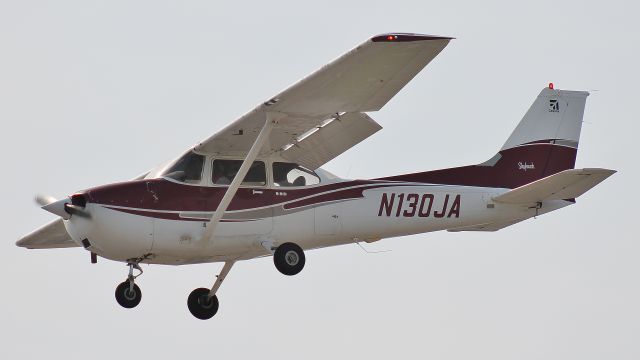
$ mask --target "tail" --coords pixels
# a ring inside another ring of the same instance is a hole
[[[590,93],[583,91],[556,90],[551,86],[542,90],[511,135],[497,154],[489,160],[481,164],[384,178],[386,180],[421,182],[441,184],[504,188],[512,189],[569,169],[574,169],[586,100]]]
[[[496,156],[482,165],[493,167],[492,176],[497,183],[503,182],[504,187],[513,188],[532,182],[568,169],[573,169],[575,165],[586,100],[590,93],[582,91],[554,90],[551,86],[542,90],[504,145]]]
[[[522,145],[548,143],[577,148],[578,146],[586,99],[589,93],[584,91],[555,90],[551,87],[543,89],[500,151],[511,149]]]

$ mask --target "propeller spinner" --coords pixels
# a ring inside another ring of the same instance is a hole
[[[68,197],[60,200],[58,200],[53,197],[45,195],[37,195],[35,200],[41,207],[41,208],[66,220],[70,219],[72,215],[90,219],[91,217],[90,213],[86,210],[84,206],[73,204],[72,200]]]

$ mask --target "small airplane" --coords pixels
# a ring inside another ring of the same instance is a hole
[[[268,100],[164,166],[152,170],[132,180],[82,190],[60,200],[45,196],[35,198],[43,209],[59,217],[19,240],[16,245],[32,249],[81,247],[90,252],[92,264],[98,256],[128,264],[128,278],[116,287],[115,298],[122,307],[132,308],[140,304],[142,292],[134,280],[142,274],[141,263],[174,265],[225,262],[212,287],[195,289],[187,298],[188,309],[198,319],[209,319],[218,312],[217,291],[236,261],[272,256],[276,269],[285,275],[297,275],[305,265],[305,250],[436,231],[496,231],[527,219],[574,204],[575,199],[616,172],[597,168],[574,169],[587,92],[554,89],[552,84],[542,90],[497,155],[480,164],[366,180],[344,180],[319,167],[383,128],[367,114],[380,109],[449,44],[451,37],[401,33],[377,35]]]

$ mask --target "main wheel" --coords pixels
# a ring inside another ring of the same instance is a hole
[[[187,303],[189,310],[192,314],[194,316],[199,319],[204,320],[210,319],[212,317],[217,313],[219,307],[219,303],[216,295],[209,297],[210,290],[205,288],[197,288],[190,293]]]
[[[115,297],[117,301],[122,307],[127,308],[134,308],[140,303],[142,295],[140,288],[135,283],[131,290],[129,281],[125,281],[117,286],[115,293]]]
[[[293,243],[285,243],[278,246],[273,257],[275,266],[282,274],[290,276],[298,274],[304,267],[305,263],[305,256],[301,247]]]

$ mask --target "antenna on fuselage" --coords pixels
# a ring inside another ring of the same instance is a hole
[[[383,253],[387,252],[391,252],[392,251],[391,249],[372,251],[370,251],[363,247],[359,242],[355,242],[355,244],[359,246],[365,253],[370,254]]]

